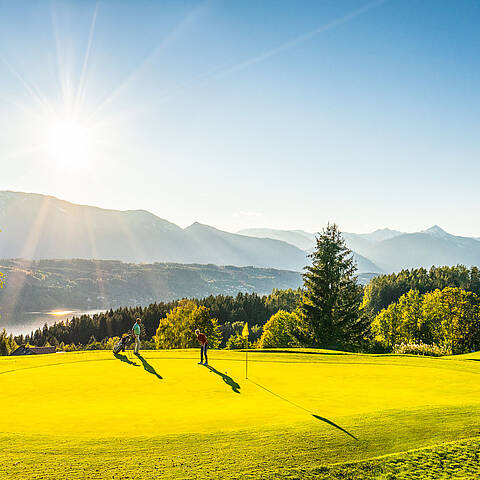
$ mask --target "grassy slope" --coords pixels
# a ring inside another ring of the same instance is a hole
[[[211,352],[211,363],[215,371],[196,365],[197,351],[146,351],[144,363],[134,357],[117,359],[109,352],[78,353],[39,357],[0,358],[0,385],[3,411],[0,432],[0,478],[155,478],[161,475],[171,478],[314,478],[420,478],[418,468],[435,478],[449,466],[457,465],[457,477],[471,478],[479,443],[475,440],[414,453],[407,456],[383,458],[347,466],[324,466],[338,463],[353,462],[480,436],[480,406],[479,355],[435,359],[404,356],[382,356],[300,353],[250,353],[250,379],[245,381],[243,355],[239,352]]]

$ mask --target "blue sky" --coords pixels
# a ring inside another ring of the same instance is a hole
[[[121,209],[143,208],[182,226],[198,221],[231,231],[256,226],[314,231],[333,220],[347,231],[366,232],[384,226],[412,232],[437,223],[452,233],[480,236],[479,196],[480,104],[479,75],[480,1],[419,0],[361,1],[123,1],[82,2],[0,2],[0,188],[49,194],[74,202]]]

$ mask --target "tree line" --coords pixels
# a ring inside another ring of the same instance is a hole
[[[372,279],[365,288],[363,297],[362,306],[369,314],[375,315],[393,303],[397,302],[400,298],[411,290],[415,290],[422,294],[433,291],[437,289],[442,290],[448,287],[457,287],[474,293],[480,297],[480,271],[478,267],[474,266],[469,269],[462,265],[452,266],[453,267],[445,266],[437,267],[433,266],[428,270],[424,268],[410,269],[406,269],[399,272],[387,275],[381,275]]]
[[[146,307],[124,307],[93,315],[83,315],[64,322],[59,322],[49,326],[45,324],[42,328],[37,329],[30,334],[17,336],[13,338],[16,344],[28,344],[36,346],[42,346],[48,344],[53,346],[64,345],[86,346],[90,344],[104,342],[110,338],[117,337],[130,330],[137,317],[142,317],[142,336],[149,341],[156,335],[160,319],[165,319],[176,309],[188,301],[184,299],[176,301],[154,303]],[[295,309],[301,296],[301,289],[290,290],[274,290],[270,295],[260,296],[254,293],[239,293],[235,296],[220,295],[207,297],[202,299],[189,299],[194,303],[208,311],[209,318],[215,318],[220,336],[218,346],[222,348],[226,346],[228,339],[242,328],[245,322],[249,322],[253,333],[261,331],[262,327],[274,313],[281,309],[291,311]]]
[[[423,295],[417,290],[412,290],[401,296],[398,301],[391,304],[377,315],[372,324],[372,330],[377,340],[392,350],[398,344],[412,344],[421,343],[443,347],[445,351],[451,354],[458,354],[478,350],[480,346],[480,299],[476,294],[457,287],[447,287],[442,290],[437,289]]]

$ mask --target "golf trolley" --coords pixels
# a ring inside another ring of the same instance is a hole
[[[117,354],[121,351],[125,352],[126,348],[132,343],[133,338],[132,334],[123,334],[120,340],[114,345],[113,350],[113,354]]]

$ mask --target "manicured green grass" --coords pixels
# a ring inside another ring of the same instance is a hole
[[[292,478],[472,478],[480,473],[476,460],[480,435],[480,354],[440,358],[384,355],[360,355],[321,351],[249,352],[249,379],[245,381],[244,352],[211,351],[210,368],[197,365],[197,350],[145,351],[143,361],[129,353],[117,359],[109,352],[84,352],[33,357],[0,357],[0,385],[2,412],[0,427],[0,478],[106,478]],[[400,452],[434,447],[406,454]],[[449,445],[436,445],[470,439]]]

